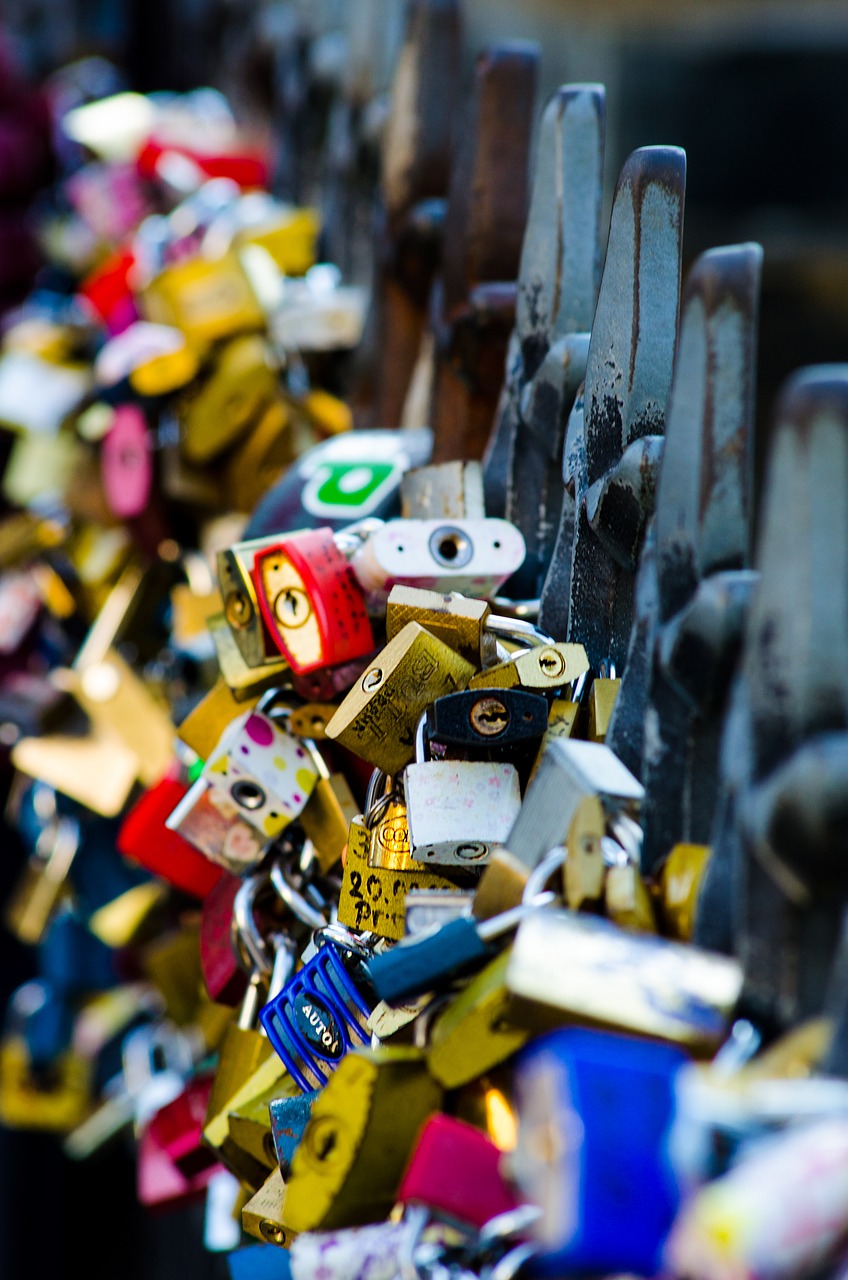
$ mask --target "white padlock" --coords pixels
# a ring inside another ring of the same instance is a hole
[[[405,768],[403,778],[411,852],[414,859],[426,864],[475,867],[487,864],[495,845],[503,843],[519,812],[521,801],[519,778],[515,766],[505,761],[426,760],[425,715],[419,721],[416,738],[416,761]]]
[[[389,592],[394,585],[408,585],[441,592],[453,591],[479,598],[490,598],[517,571],[526,556],[526,545],[522,534],[511,522],[501,519],[484,517],[449,521],[430,519],[390,519],[364,540],[349,561],[366,592]]]

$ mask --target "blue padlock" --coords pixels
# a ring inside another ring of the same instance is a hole
[[[91,932],[73,909],[63,908],[52,919],[37,954],[39,975],[49,983],[60,997],[83,995],[108,989],[116,985],[120,978],[118,954]]]
[[[332,926],[328,930],[318,931],[315,936],[318,949],[305,965],[260,1011],[259,1018],[268,1038],[293,1078],[304,1091],[316,1089],[324,1085],[339,1062],[351,1048],[369,1045],[371,1038],[367,1023],[375,1003],[366,998],[367,985],[363,974],[360,989],[352,976],[360,958],[353,940],[347,946],[329,937]]]
[[[659,1271],[662,1249],[682,1195],[668,1152],[668,1137],[673,1118],[675,1077],[688,1058],[677,1047],[604,1030],[570,1026],[541,1036],[516,1057],[515,1096],[518,1121],[518,1143],[509,1160],[508,1173],[526,1199],[543,1209],[533,1234],[541,1249],[528,1266],[528,1277],[623,1273],[653,1277]]]
[[[35,979],[25,983],[14,991],[9,1002],[9,1018],[19,1029],[25,1040],[29,1059],[35,1069],[47,1068],[67,1050],[73,1034],[76,1011],[74,1005],[49,982]]]
[[[271,1100],[268,1105],[270,1118],[272,1139],[280,1170],[284,1180],[289,1177],[292,1159],[311,1115],[312,1106],[320,1091],[310,1090],[295,1097],[283,1097]]]

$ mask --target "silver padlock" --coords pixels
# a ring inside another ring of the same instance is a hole
[[[482,866],[488,862],[494,845],[503,843],[522,806],[517,767],[506,761],[428,760],[425,729],[426,715],[419,720],[416,735],[416,761],[405,768],[403,778],[412,857],[421,863],[467,867]]]
[[[483,517],[448,521],[433,519],[397,519],[388,521],[363,541],[349,561],[364,591],[372,593],[388,593],[394,585],[409,585],[442,592],[454,591],[479,598],[490,598],[522,564],[525,554],[525,541],[519,530],[509,522],[501,519]]]
[[[531,871],[549,850],[566,839],[571,823],[583,798],[594,795],[599,796],[610,819],[621,816],[636,820],[645,789],[605,744],[569,739],[553,740],[542,756],[515,823],[502,842],[511,853]],[[634,842],[633,826],[622,821],[618,825],[629,845]]]

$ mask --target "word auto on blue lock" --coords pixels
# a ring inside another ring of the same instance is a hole
[[[269,1040],[294,1080],[305,1091],[317,1089],[327,1082],[333,1070],[349,1050],[371,1044],[368,1021],[376,1003],[363,963],[370,953],[364,945],[343,926],[332,924],[314,934],[315,953],[274,998],[260,1010],[259,1018]]]

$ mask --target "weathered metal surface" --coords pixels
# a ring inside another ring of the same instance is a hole
[[[381,156],[381,220],[375,240],[375,267],[371,307],[364,343],[368,349],[360,355],[357,384],[353,392],[357,426],[399,427],[427,323],[430,292],[438,267],[454,140],[453,133],[459,94],[462,29],[459,0],[412,0],[408,7],[406,32],[394,75]]]
[[[564,554],[571,522],[574,526],[570,576],[559,565],[544,583],[540,618],[545,629],[557,635],[565,622],[567,638],[584,643],[594,670],[611,661],[619,671],[624,667],[631,625],[636,564],[653,502],[653,487],[659,451],[654,442],[641,442],[663,434],[676,340],[679,305],[686,154],[678,147],[644,147],[630,154],[620,173],[613,201],[607,252],[587,357],[582,413],[577,402],[567,429],[564,468],[574,490],[574,511],[565,505],[552,563]],[[555,595],[567,584],[568,605]]]
[[[553,551],[563,499],[562,452],[567,419],[585,372],[588,339],[600,280],[600,240],[605,129],[605,91],[599,84],[564,85],[548,100],[540,125],[531,201],[522,250],[514,330],[506,360],[504,387],[485,457],[486,509],[501,511],[523,531],[528,550],[521,572],[508,588],[518,597],[538,598]]]
[[[643,573],[656,575],[655,588],[639,585],[639,595],[653,596],[654,626],[645,635],[649,657],[644,669],[648,682],[639,688],[631,677],[610,727],[613,741],[629,734],[624,726],[637,720],[645,724],[640,776],[645,786],[643,868],[650,871],[677,842],[708,843],[715,805],[720,734],[756,575],[745,567],[748,556],[753,450],[753,413],[762,250],[759,245],[745,244],[711,250],[700,256],[688,275],[654,519],[654,554],[644,565]]]
[[[749,614],[732,718],[723,743],[719,813],[730,814],[714,835],[714,861],[738,897],[732,920],[733,948],[745,967],[746,1001],[759,1018],[779,1029],[823,1011],[848,894],[848,662],[848,364],[801,369],[784,386],[777,405],[764,490],[756,562],[761,576]]]
[[[528,42],[506,42],[492,47],[477,59],[468,119],[463,123],[451,173],[442,249],[442,265],[432,295],[431,322],[435,344],[433,387],[430,421],[434,431],[433,461],[481,460],[490,434],[501,388],[508,340],[514,322],[515,286],[527,214],[528,194],[527,160],[534,112],[539,60],[539,47]]]

